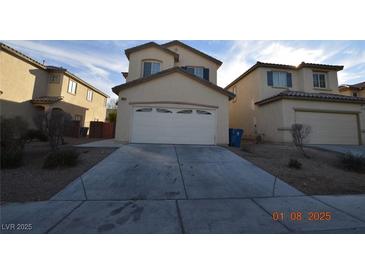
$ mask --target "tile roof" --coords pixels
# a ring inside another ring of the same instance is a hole
[[[257,61],[256,64],[255,64],[237,78],[224,88],[226,88],[226,89],[231,87],[257,68],[259,67],[272,68],[282,69],[295,70],[299,70],[303,68],[310,68],[319,69],[330,70],[334,70],[338,71],[343,69],[343,66],[332,65],[322,64],[307,63],[303,62],[298,65],[299,66],[294,66],[290,65],[273,63],[268,63]]]
[[[328,93],[319,93],[311,92],[295,91],[288,90],[281,92],[278,94],[265,99],[259,101],[254,104],[261,105],[263,105],[272,102],[283,99],[294,99],[305,100],[322,101],[335,102],[352,103],[365,104],[365,98],[336,94]]]
[[[202,79],[201,78],[194,75],[179,67],[175,67],[161,71],[158,73],[151,75],[147,77],[140,78],[114,87],[112,89],[113,92],[118,95],[121,91],[140,84],[159,78],[173,73],[180,73],[200,83],[221,93],[229,97],[229,99],[233,99],[235,96],[233,93],[214,84],[209,81]]]
[[[33,104],[52,104],[60,101],[64,98],[61,96],[42,96],[32,99],[31,102]]]

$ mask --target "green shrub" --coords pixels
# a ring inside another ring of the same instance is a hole
[[[69,167],[76,166],[78,162],[79,154],[75,149],[65,149],[63,150],[55,150],[49,153],[44,162],[43,167],[44,168],[50,169],[58,167]]]
[[[48,141],[48,137],[45,133],[40,130],[33,129],[29,129],[26,136],[28,141],[34,141],[32,140],[36,139],[42,142],[46,142]]]
[[[348,153],[340,156],[340,161],[344,169],[352,171],[364,173],[365,171],[365,155],[359,155],[357,154],[355,155],[351,153]]]
[[[295,159],[290,159],[288,163],[288,167],[291,168],[297,169],[301,169],[302,165],[302,163]]]
[[[23,155],[25,140],[26,140],[27,124],[21,117],[10,118],[6,118],[0,117],[1,145],[1,168],[14,168],[20,166],[22,163]]]

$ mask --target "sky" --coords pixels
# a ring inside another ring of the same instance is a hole
[[[223,88],[258,61],[294,65],[298,65],[302,62],[321,63],[344,66],[344,70],[338,73],[339,84],[352,84],[365,81],[365,41],[307,41],[303,40],[295,41],[274,41],[270,40],[254,41],[250,40],[242,41],[216,40],[195,40],[189,41],[181,40],[185,43],[222,61],[223,65],[218,69],[218,85]],[[46,65],[62,66],[112,97],[117,97],[111,92],[112,87],[125,82],[121,72],[128,71],[128,60],[124,53],[125,49],[150,41],[118,41],[114,40],[90,41],[77,41],[73,40],[55,41],[40,40],[36,41],[17,41],[2,41],[6,44],[42,63],[44,59]],[[168,41],[154,41],[158,43],[163,43]]]

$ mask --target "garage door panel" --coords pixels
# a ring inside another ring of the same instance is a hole
[[[199,114],[196,110],[190,109],[183,109],[185,110],[166,108],[162,110],[166,112],[164,113],[158,112],[158,108],[152,108],[152,111],[145,111],[147,112],[137,111],[141,108],[134,108],[133,111],[132,134],[131,141],[135,143],[155,143],[178,144],[215,144],[216,122],[215,111],[213,110],[203,111]],[[200,114],[206,112],[210,114]],[[186,113],[178,113],[182,111]]]
[[[307,143],[312,144],[340,144],[359,145],[358,134],[357,118],[355,114],[330,113],[320,112],[310,112],[296,111],[296,123],[308,125],[311,127],[311,132],[308,137]]]

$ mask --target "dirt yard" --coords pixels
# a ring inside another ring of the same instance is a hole
[[[31,142],[25,146],[23,166],[13,169],[2,169],[0,172],[1,185],[0,189],[1,197],[1,203],[6,202],[15,202],[36,201],[47,200],[66,186],[72,181],[103,159],[115,150],[114,148],[76,148],[80,153],[78,165],[74,167],[50,169],[43,169],[42,166],[45,158],[50,149],[47,142]],[[79,138],[65,138],[67,143],[66,147],[76,144],[80,144],[94,141],[97,139]]]
[[[341,165],[338,154],[308,148],[304,149],[310,158],[305,158],[293,145],[279,144],[243,144],[241,149],[229,147],[229,149],[238,155],[252,162],[263,169],[285,181],[299,190],[309,195],[342,194],[356,194],[365,193],[365,174],[344,170]],[[293,169],[288,167],[288,163],[290,158],[299,160],[302,164],[302,169]]]

